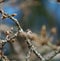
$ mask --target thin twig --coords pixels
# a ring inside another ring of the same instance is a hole
[[[26,36],[26,41],[28,45],[28,47],[31,51],[29,52],[29,56],[31,52],[32,50],[38,58],[40,58],[41,61],[48,61],[54,57],[56,56],[56,54],[60,53],[60,51],[56,51],[50,58],[46,59],[39,53],[37,51],[35,48],[34,44],[33,46],[31,42],[30,43],[30,38],[29,40],[28,36]],[[0,12],[3,16],[3,18],[8,18],[12,19],[12,22],[13,20],[16,24],[18,28],[18,31],[14,34],[15,35],[11,37],[6,39],[5,41],[7,42],[18,36],[19,31],[20,32],[24,32],[19,23],[17,19],[16,19],[12,16],[6,13],[2,10],[0,10]]]

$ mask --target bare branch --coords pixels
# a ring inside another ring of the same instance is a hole
[[[44,58],[47,60],[45,61],[49,61],[53,59],[56,55],[60,53],[59,49],[58,51],[54,51],[45,55]]]
[[[28,37],[27,35],[26,38],[26,42],[28,45],[29,50],[30,49],[27,59],[31,56],[30,55],[31,51],[34,52],[35,55],[42,61],[48,61],[54,57],[59,53],[60,53],[60,50],[54,52],[54,54],[50,54],[52,55],[48,57],[50,58],[46,58],[45,56],[45,58],[39,53],[38,52],[35,48],[34,44],[33,46],[31,42],[31,41]],[[13,20],[16,24],[18,28],[18,30],[14,35],[9,38],[6,38],[6,40],[2,41],[3,43],[10,42],[10,40],[15,39],[13,38],[17,37],[19,32],[24,32],[19,23],[18,20],[13,17],[15,15],[10,15],[6,13],[2,10],[0,8],[0,13],[1,13],[3,17],[2,16],[3,19],[8,18],[12,19],[12,22]]]
[[[13,16],[9,15],[2,10],[0,10],[0,13],[5,16],[7,17],[5,18],[9,18],[13,20],[11,21],[14,21],[16,24],[18,28],[18,31],[15,35],[8,39],[6,40],[10,40],[17,36],[18,32],[23,32],[23,30],[20,25],[17,19],[16,20]],[[26,37],[26,41],[29,47],[29,49],[30,49],[36,54],[34,55],[38,55],[36,56],[40,58],[40,60],[44,60],[44,58],[40,55],[42,54],[40,54],[36,51],[34,47],[31,43],[28,37]]]

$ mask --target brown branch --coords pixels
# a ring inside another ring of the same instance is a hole
[[[17,37],[18,33],[20,32],[24,32],[19,23],[18,20],[13,17],[13,16],[6,13],[2,10],[0,10],[1,15],[2,14],[4,20],[4,18],[8,18],[12,19],[12,22],[13,20],[16,24],[18,28],[18,31],[14,34],[15,35],[11,37],[6,39],[5,41],[4,39],[4,43],[7,42],[8,42],[14,38]],[[26,37],[26,41],[28,45],[28,48],[35,53],[35,55],[39,58],[40,58],[41,61],[48,61],[54,57],[55,55],[56,57],[56,54],[60,53],[60,51],[56,51],[50,58],[46,59],[45,58],[41,56],[41,54],[36,51],[38,50],[36,50],[34,45],[31,44],[33,43],[31,43],[29,38],[28,37],[27,35]]]
[[[12,22],[13,20],[16,24],[18,28],[18,31],[15,35],[10,38],[6,39],[9,40],[10,40],[17,36],[18,32],[24,32],[23,31],[23,30],[20,25],[17,19],[16,20],[13,16],[9,15],[2,10],[0,10],[0,12],[3,16],[3,18],[8,18],[12,19]],[[34,47],[31,43],[28,37],[26,37],[26,41],[28,45],[30,48],[28,49],[31,49],[35,54],[35,56],[36,54],[38,58],[39,56],[40,60],[44,60],[44,59],[41,55],[41,54],[36,51]]]
[[[54,51],[46,55],[45,55],[44,59],[45,57],[46,61],[51,61],[56,55],[60,53],[60,50],[56,50],[58,51]]]

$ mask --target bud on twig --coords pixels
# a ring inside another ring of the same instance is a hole
[[[6,14],[5,16],[4,14],[1,18],[2,20],[7,18]]]
[[[13,13],[15,14],[10,15],[12,16],[13,16],[13,17],[17,15],[18,14]]]

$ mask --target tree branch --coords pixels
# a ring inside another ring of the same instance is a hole
[[[35,48],[34,44],[33,46],[29,38],[28,37],[27,35],[26,37],[26,41],[28,45],[28,47],[31,51],[28,52],[30,52],[28,55],[30,55],[31,52],[32,51],[33,51],[38,58],[42,61],[48,61],[54,57],[55,55],[56,57],[56,54],[60,53],[60,51],[57,51],[53,54],[51,54],[51,57],[47,58],[45,56],[45,58],[39,53],[38,52]],[[15,36],[11,36],[11,37],[6,39],[5,41],[4,39],[4,43],[9,41],[16,37],[17,37],[18,33],[20,32],[24,32],[19,23],[18,20],[13,17],[13,16],[6,13],[2,10],[0,10],[1,15],[2,13],[3,19],[8,18],[12,19],[12,22],[13,20],[16,24],[18,28],[18,31],[13,35]],[[29,58],[29,57],[28,56],[28,58]]]

